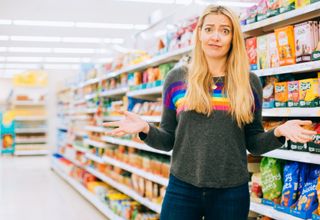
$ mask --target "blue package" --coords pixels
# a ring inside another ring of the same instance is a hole
[[[285,166],[284,167],[283,173],[284,179],[284,184],[282,192],[281,201],[281,205],[287,207],[289,207],[295,203],[298,197],[297,196],[298,191],[299,175],[299,163],[297,162],[287,162]]]
[[[301,194],[304,186],[307,181],[309,173],[309,164],[304,163],[300,163],[299,166],[300,175],[299,176],[298,195],[298,198]]]

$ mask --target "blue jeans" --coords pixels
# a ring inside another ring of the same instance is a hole
[[[250,201],[248,183],[236,187],[228,188],[200,188],[184,182],[175,177],[171,173],[169,180],[169,184],[167,188],[162,207],[160,219],[163,220],[203,220],[203,216],[205,220],[247,220],[249,211]]]

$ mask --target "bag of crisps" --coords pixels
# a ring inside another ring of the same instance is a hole
[[[298,186],[299,180],[299,163],[297,162],[287,162],[285,166],[284,167],[283,173],[284,185],[282,190],[281,205],[287,207],[289,207],[295,203],[297,199]]]

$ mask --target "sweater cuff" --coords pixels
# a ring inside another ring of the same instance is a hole
[[[273,138],[272,143],[273,146],[277,146],[280,147],[284,145],[286,141],[286,138],[284,136],[276,137],[274,133],[275,128],[273,129],[272,129],[269,131],[268,132],[272,133]]]
[[[146,144],[150,139],[150,138],[152,139],[153,134],[155,129],[157,129],[153,126],[155,125],[151,125],[149,122],[149,132],[147,134],[143,132],[139,132],[138,135],[140,139],[141,140],[145,142]]]

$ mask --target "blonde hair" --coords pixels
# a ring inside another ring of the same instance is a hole
[[[199,113],[205,114],[209,116],[212,114],[212,108],[211,95],[209,92],[213,83],[212,76],[209,71],[208,64],[201,46],[201,43],[199,37],[199,31],[201,30],[205,17],[210,14],[223,14],[229,18],[233,27],[233,31],[232,41],[226,64],[226,71],[224,91],[225,91],[230,102],[230,108],[229,112],[236,121],[239,127],[241,127],[246,124],[252,122],[253,118],[254,97],[251,90],[249,74],[249,61],[246,52],[243,35],[242,35],[239,21],[236,15],[230,10],[221,6],[211,6],[213,5],[207,7],[202,15],[199,19],[197,26],[194,32],[194,40],[195,46],[192,52],[192,60],[188,68],[187,84],[188,84],[185,100],[187,105],[187,110],[194,110]]]

